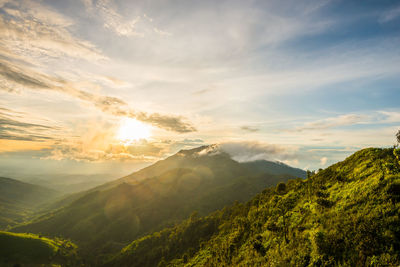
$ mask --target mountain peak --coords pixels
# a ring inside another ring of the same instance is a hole
[[[180,150],[176,155],[181,156],[190,156],[192,157],[209,156],[224,153],[220,150],[220,146],[217,144],[214,144],[210,145],[206,145],[191,149],[184,150]]]

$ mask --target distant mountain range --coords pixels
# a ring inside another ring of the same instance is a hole
[[[71,174],[49,173],[50,174],[32,175],[26,175],[23,177],[18,177],[19,180],[25,182],[43,186],[54,190],[59,191],[65,194],[70,194],[87,190],[105,183],[116,179],[121,176],[116,175],[103,173],[93,174]]]
[[[11,226],[22,222],[30,216],[42,205],[50,201],[53,201],[56,197],[61,195],[60,192],[41,186],[26,183],[13,179],[2,177],[0,177],[0,229],[3,229],[9,225]]]
[[[234,160],[227,154],[221,151],[215,146],[205,146],[194,149],[183,150],[168,158],[132,174],[81,193],[73,195],[57,204],[66,206],[42,216],[27,224],[14,228],[13,231],[39,233],[70,238],[89,251],[101,254],[117,251],[131,241],[146,234],[174,224],[186,218],[196,210],[201,216],[231,204],[235,201],[243,202],[250,199],[266,187],[297,177],[305,178],[305,172],[280,163],[265,161],[259,161],[251,163],[240,163]]]

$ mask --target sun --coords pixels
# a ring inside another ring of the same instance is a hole
[[[136,141],[138,141],[142,139],[148,139],[151,135],[151,127],[134,119],[125,119],[123,120],[122,120],[116,136],[117,139],[126,144],[132,143]]]

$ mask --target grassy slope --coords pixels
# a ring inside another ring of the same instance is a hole
[[[26,264],[30,266],[36,264],[57,264],[70,265],[77,264],[76,250],[77,248],[73,243],[63,240],[58,239],[56,240],[51,239],[32,234],[19,234],[0,231],[0,266],[12,266],[15,264]]]
[[[267,189],[245,205],[236,205],[202,218],[192,218],[175,227],[144,237],[133,242],[105,265],[108,266],[331,266],[398,266],[400,262],[399,254],[400,250],[400,166],[393,154],[393,149],[378,149],[372,148],[359,151],[342,162],[337,163],[306,180],[293,180],[276,188]]]
[[[31,215],[34,210],[35,210],[47,201],[53,200],[59,193],[53,190],[40,186],[22,182],[8,178],[0,177],[0,229],[4,229],[9,225],[11,226],[24,220]]]

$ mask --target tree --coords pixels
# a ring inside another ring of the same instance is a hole
[[[400,143],[400,130],[396,133],[396,138],[399,145]]]
[[[277,192],[280,194],[282,194],[286,192],[286,184],[282,182],[280,182],[277,186]]]
[[[308,178],[309,178],[313,176],[314,174],[315,176],[315,171],[306,170],[308,171],[306,171],[307,177]]]

